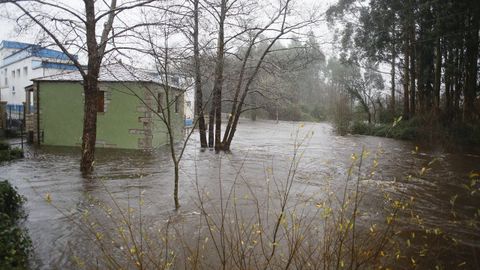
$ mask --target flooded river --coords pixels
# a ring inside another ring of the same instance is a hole
[[[173,176],[168,148],[152,152],[108,150],[100,149],[97,153],[94,176],[90,179],[83,179],[79,171],[79,149],[56,147],[28,148],[25,159],[0,165],[0,178],[10,180],[28,200],[26,206],[28,217],[26,224],[35,248],[34,267],[41,269],[65,269],[73,267],[72,254],[88,254],[89,248],[82,240],[81,233],[71,221],[80,218],[82,212],[90,207],[89,197],[107,200],[111,194],[121,204],[137,200],[141,193],[145,202],[142,213],[146,218],[160,222],[169,219],[173,215],[183,215],[182,222],[189,223],[189,217],[197,214],[197,184],[214,195],[220,190],[218,178],[221,178],[225,187],[234,182],[238,171],[255,188],[256,184],[265,182],[266,171],[272,170],[279,179],[288,174],[288,165],[293,155],[294,144],[300,142],[294,138],[298,129],[301,138],[309,134],[300,150],[304,151],[294,183],[293,198],[298,199],[302,196],[317,196],[327,184],[340,189],[345,183],[353,152],[359,155],[364,147],[370,154],[364,165],[370,169],[374,156],[378,153],[378,167],[371,179],[361,182],[365,193],[365,207],[375,213],[384,203],[383,195],[377,191],[379,187],[395,196],[415,199],[415,210],[422,215],[422,223],[449,233],[460,243],[455,247],[441,241],[430,245],[445,245],[444,253],[437,254],[439,259],[448,260],[453,268],[474,269],[480,265],[476,258],[480,253],[480,230],[474,216],[480,206],[478,194],[471,194],[463,185],[470,185],[469,174],[473,171],[480,171],[480,156],[473,153],[447,153],[440,148],[428,148],[420,145],[417,152],[415,143],[371,136],[335,136],[330,125],[325,123],[307,123],[303,126],[294,122],[244,121],[240,124],[230,154],[216,154],[212,150],[200,151],[195,133],[188,145],[181,163],[180,190],[181,211],[177,213],[173,210]],[[452,222],[451,201],[456,195],[455,206],[459,220],[472,218],[472,226],[466,226],[461,222]],[[405,232],[417,230],[409,227],[409,220],[405,217],[401,222]],[[428,268],[434,269],[436,259],[432,258]],[[371,217],[380,221],[385,218],[380,214]],[[48,193],[52,201],[51,205],[44,199]],[[398,268],[410,268],[404,265]]]

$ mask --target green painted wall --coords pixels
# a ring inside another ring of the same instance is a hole
[[[174,105],[170,106],[172,126],[173,126],[173,132],[177,141],[183,138],[184,124],[184,105],[183,107],[184,102],[184,98],[182,95],[178,101],[181,106],[179,106],[179,113],[175,113]],[[154,127],[153,132],[154,136],[153,141],[153,146],[158,147],[169,143],[169,139],[166,126],[163,122],[158,115],[154,115],[153,119],[154,123]],[[174,98],[175,93],[172,91],[170,91],[169,99],[171,103]],[[167,101],[165,96],[163,99],[163,107],[166,108]]]
[[[145,138],[145,134],[132,134],[132,130],[145,130],[145,125],[138,119],[151,116],[151,112],[147,109],[138,107],[144,107],[143,103],[134,95],[132,91],[145,100],[145,95],[154,89],[158,90],[160,86],[151,84],[144,86],[139,84],[131,83],[100,83],[100,89],[106,91],[105,100],[106,113],[98,113],[97,124],[97,147],[110,147],[130,149],[139,149],[139,139]],[[40,126],[44,133],[43,145],[80,146],[81,142],[83,119],[83,88],[80,83],[70,82],[39,82],[40,100]],[[165,126],[158,121],[153,120],[152,146],[156,147],[168,143]],[[177,130],[176,135],[177,139],[181,139],[183,127],[183,111],[172,114]]]

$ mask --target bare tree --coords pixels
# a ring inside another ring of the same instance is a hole
[[[273,14],[267,22],[261,27],[254,27],[247,30],[251,38],[248,43],[247,48],[243,57],[243,61],[239,72],[238,79],[235,89],[232,108],[230,115],[224,134],[223,139],[219,146],[223,150],[230,150],[230,146],[236,131],[240,116],[244,111],[243,107],[247,96],[250,92],[257,75],[265,60],[268,54],[270,54],[275,44],[289,34],[293,33],[298,30],[313,24],[321,20],[320,16],[314,12],[307,17],[292,23],[288,22],[289,16],[292,12],[292,0],[287,0],[279,2]],[[257,58],[252,57],[252,48],[259,43],[264,43],[266,46]]]
[[[195,118],[198,119],[198,125],[200,140],[201,147],[207,147],[206,130],[203,108],[203,102],[202,83],[201,70],[200,55],[199,36],[199,0],[193,0],[189,1],[193,4],[193,12],[194,24],[192,33],[193,41],[194,58],[195,74]]]

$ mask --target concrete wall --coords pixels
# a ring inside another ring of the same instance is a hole
[[[151,110],[156,108],[156,101],[150,93],[164,90],[161,86],[153,84],[127,83],[100,83],[100,90],[105,92],[105,113],[98,113],[97,124],[97,146],[102,147],[133,149],[150,149],[167,143],[166,128]],[[82,84],[75,82],[39,82],[40,110],[40,127],[43,138],[42,145],[81,146],[83,119],[83,104],[84,98]],[[175,122],[176,138],[180,139],[183,134],[183,105],[178,113],[172,113],[172,118]],[[143,104],[135,95],[140,97],[148,104]],[[179,101],[183,104],[183,98]]]

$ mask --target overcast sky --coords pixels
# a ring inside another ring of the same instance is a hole
[[[8,40],[31,43],[35,42],[38,33],[27,33],[20,36],[15,31],[16,22],[11,20],[6,19],[0,15],[0,40]],[[333,34],[332,32],[325,23],[318,26],[312,29],[317,37],[317,40],[325,54],[328,55],[337,54],[334,52],[333,39]],[[325,11],[329,6],[338,0],[298,0],[303,7],[313,6],[320,6],[322,11]],[[8,13],[9,9],[16,8],[12,5],[3,6],[7,8],[6,12]],[[70,4],[77,5],[74,2],[73,4],[71,0],[66,2]],[[81,2],[77,0],[80,5]]]

